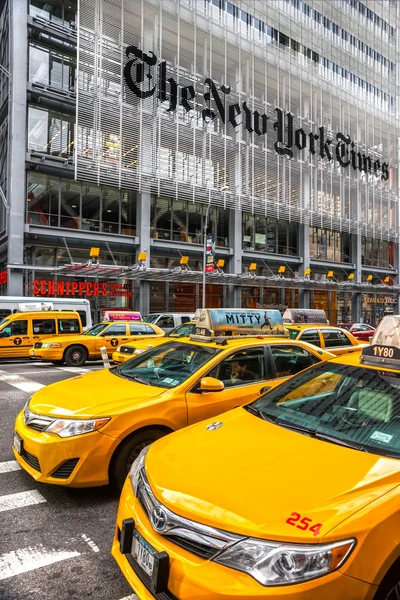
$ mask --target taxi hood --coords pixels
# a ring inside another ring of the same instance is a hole
[[[81,375],[46,386],[34,394],[30,400],[29,407],[32,412],[49,416],[71,418],[90,418],[96,416],[110,416],[117,410],[132,406],[132,403],[154,398],[167,391],[162,388],[141,384],[118,376],[106,369]]]
[[[267,422],[241,408],[229,412],[167,436],[150,447],[145,463],[148,480],[159,501],[175,513],[198,522],[240,534],[292,542],[315,542],[344,520],[400,483],[400,461],[359,451],[312,438]],[[318,536],[286,523],[293,512],[312,520],[312,525],[321,523],[322,527]],[[213,422],[213,428],[206,429]]]

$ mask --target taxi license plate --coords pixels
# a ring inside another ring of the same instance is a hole
[[[132,548],[131,553],[133,558],[136,562],[150,578],[152,578],[154,569],[155,561],[155,556],[154,558],[155,551],[139,534],[137,531],[134,531],[134,536],[132,542]]]
[[[18,454],[21,454],[22,452],[22,444],[23,442],[21,437],[15,432],[14,433],[13,442],[13,446]]]

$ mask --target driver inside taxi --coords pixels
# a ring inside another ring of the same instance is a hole
[[[253,381],[255,378],[255,374],[248,370],[246,363],[238,360],[233,360],[231,366],[231,379],[232,383],[240,382],[245,381]]]

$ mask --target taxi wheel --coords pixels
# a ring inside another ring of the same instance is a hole
[[[79,367],[85,364],[87,360],[88,356],[86,349],[81,346],[71,346],[66,350],[65,355],[65,361],[68,366],[72,366]]]
[[[155,429],[147,429],[134,434],[125,441],[119,448],[112,462],[110,473],[110,480],[118,489],[122,489],[124,482],[134,461],[145,447],[167,434],[169,432]]]
[[[374,597],[374,600],[398,600],[400,597],[400,576],[397,568],[394,570],[394,572],[392,568],[390,573],[386,576],[381,584],[378,589],[377,593]]]

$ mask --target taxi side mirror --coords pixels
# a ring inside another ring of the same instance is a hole
[[[216,392],[223,391],[225,387],[223,382],[215,378],[211,377],[206,377],[202,379],[201,379],[199,388],[201,392]]]
[[[3,332],[1,330],[0,333],[0,338],[5,337]]]

